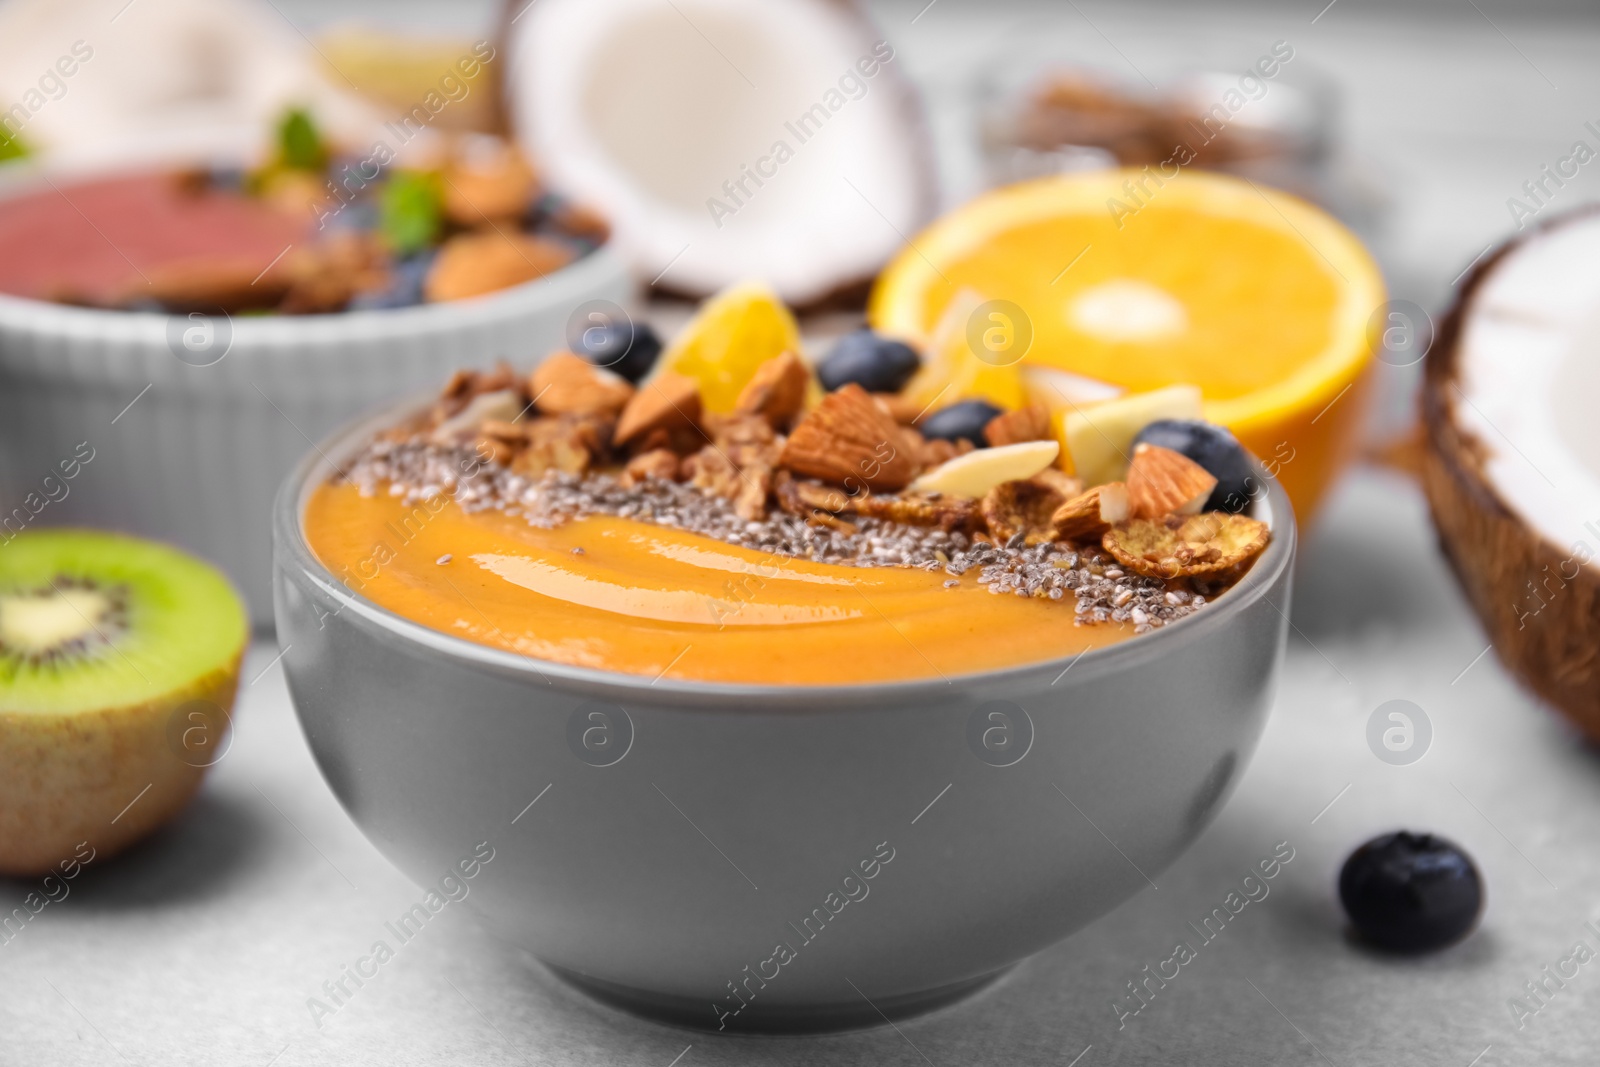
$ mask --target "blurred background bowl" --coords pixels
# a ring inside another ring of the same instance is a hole
[[[587,301],[627,302],[633,290],[625,269],[609,247],[603,246],[549,276],[478,298],[404,308],[320,315],[191,320],[185,316],[77,308],[0,294],[0,496],[11,510],[0,516],[0,539],[29,526],[70,524],[122,530],[178,544],[218,564],[243,591],[256,625],[270,623],[271,503],[277,487],[298,457],[335,426],[396,396],[439,386],[456,368],[487,365],[502,357],[523,365],[565,345],[568,318]],[[60,463],[93,455],[73,480],[62,481]]]

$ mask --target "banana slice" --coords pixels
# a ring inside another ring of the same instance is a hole
[[[1124,396],[1065,414],[1062,424],[1062,436],[1073,465],[1073,472],[1089,486],[1120,480],[1127,470],[1134,439],[1146,425],[1161,419],[1196,419],[1202,416],[1200,389],[1185,383],[1145,393]]]

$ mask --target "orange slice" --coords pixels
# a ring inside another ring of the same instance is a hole
[[[1291,196],[1230,177],[1188,169],[1166,179],[1129,169],[1050,178],[993,190],[942,218],[915,238],[879,277],[869,305],[869,320],[880,332],[928,341],[952,301],[965,289],[1016,305],[1028,319],[1032,340],[1022,365],[1053,368],[1132,393],[1147,393],[1176,382],[1199,386],[1206,418],[1226,425],[1280,477],[1303,517],[1351,453],[1364,415],[1364,373],[1370,362],[1368,322],[1386,298],[1379,270],[1354,235],[1324,212]]]
[[[675,372],[696,381],[706,410],[724,414],[733,411],[739,394],[761,365],[787,351],[801,352],[799,328],[792,314],[768,286],[748,281],[730,287],[705,302],[666,350],[659,363],[659,370]]]
[[[976,293],[969,290],[956,294],[931,332],[922,366],[904,388],[903,393],[919,410],[934,411],[963,400],[974,399],[986,400],[1006,410],[1022,407],[1026,402],[1026,391],[1019,364],[996,357],[988,351],[974,351],[967,326],[973,315],[980,314],[984,300]]]

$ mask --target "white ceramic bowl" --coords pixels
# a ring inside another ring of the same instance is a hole
[[[486,365],[502,357],[521,367],[563,344],[568,318],[580,304],[595,299],[626,303],[632,290],[625,268],[609,248],[603,247],[546,278],[470,300],[390,310],[307,316],[195,321],[179,316],[84,309],[0,295],[0,544],[27,526],[71,524],[118,529],[173,542],[217,563],[240,586],[258,625],[271,622],[271,501],[284,476],[312,444],[352,417],[395,397],[438,386],[457,367]]]

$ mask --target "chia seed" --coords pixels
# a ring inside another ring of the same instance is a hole
[[[1183,583],[1125,573],[1110,556],[1094,545],[1026,544],[1019,534],[1000,546],[956,530],[902,524],[863,516],[852,519],[853,531],[810,524],[800,517],[775,509],[759,522],[741,519],[730,501],[690,485],[649,477],[627,486],[607,472],[578,475],[550,472],[537,481],[490,462],[469,448],[451,448],[418,441],[376,440],[346,466],[345,479],[365,497],[386,494],[414,506],[444,492],[468,513],[492,511],[520,517],[536,528],[550,529],[590,516],[614,516],[680,530],[773,555],[851,567],[913,567],[948,574],[943,587],[958,588],[969,571],[990,592],[1054,601],[1073,596],[1075,624],[1129,623],[1139,633],[1194,613],[1208,598],[1190,593]]]

